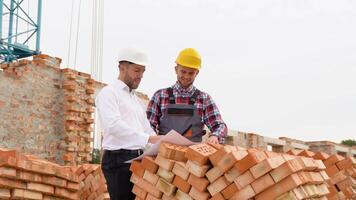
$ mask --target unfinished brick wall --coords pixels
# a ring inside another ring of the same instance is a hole
[[[91,79],[89,74],[79,72],[69,69],[60,69],[59,66],[61,62],[60,58],[55,58],[45,55],[34,56],[33,61],[23,60],[9,64],[2,64],[0,74],[0,147],[8,148],[35,155],[42,158],[62,164],[76,164],[88,162],[91,158],[92,125],[93,121],[92,117],[94,100],[93,94],[98,86],[101,88],[104,85],[97,84]]]

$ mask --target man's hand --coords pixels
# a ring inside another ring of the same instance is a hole
[[[156,135],[152,136],[149,136],[148,142],[153,144],[154,143],[155,143],[163,137],[163,135]]]
[[[215,144],[219,144],[219,141],[217,136],[215,136],[211,135],[207,140],[206,142],[209,143]]]

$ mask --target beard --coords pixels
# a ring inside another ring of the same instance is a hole
[[[127,76],[124,80],[125,83],[131,90],[136,89],[138,88],[140,81],[141,80],[134,79],[130,77]]]

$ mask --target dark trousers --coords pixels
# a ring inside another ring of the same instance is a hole
[[[131,192],[134,185],[130,182],[130,178],[132,173],[129,171],[130,163],[124,163],[125,161],[130,160],[138,156],[138,152],[134,153],[109,151],[104,151],[104,153],[101,166],[107,183],[108,191],[110,195],[110,200],[135,200],[135,195]]]

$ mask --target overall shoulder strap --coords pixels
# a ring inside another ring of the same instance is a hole
[[[190,105],[194,105],[196,101],[199,94],[200,94],[200,90],[196,89],[196,90],[190,98],[189,103]]]
[[[173,94],[173,89],[174,88],[170,87],[168,88],[167,89],[168,94],[169,96],[169,103],[171,104],[175,104],[175,98]]]

